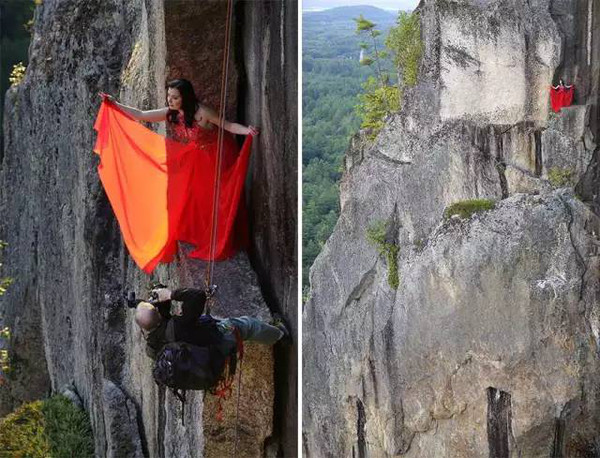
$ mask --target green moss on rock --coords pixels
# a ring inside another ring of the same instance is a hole
[[[548,172],[548,180],[552,186],[556,188],[565,187],[570,187],[575,185],[575,173],[573,170],[565,168],[553,167]]]
[[[457,215],[462,218],[469,218],[476,213],[491,210],[495,207],[495,201],[488,199],[473,199],[456,202],[452,204],[445,209],[444,216],[447,219],[455,215]]]
[[[379,221],[372,224],[366,231],[367,240],[374,245],[380,255],[384,255],[388,266],[388,283],[391,288],[396,290],[399,286],[398,259],[400,248],[396,243],[387,240],[387,224],[383,221]]]

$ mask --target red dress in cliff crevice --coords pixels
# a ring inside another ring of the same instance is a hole
[[[100,157],[98,172],[118,221],[124,241],[133,259],[145,272],[150,273],[159,262],[171,262],[177,250],[177,240],[191,243],[195,248],[189,256],[207,260],[210,252],[214,188],[218,145],[218,128],[205,129],[195,123],[190,129],[184,125],[182,118],[178,124],[168,125],[170,139],[151,131],[106,100],[101,106],[95,125],[98,135],[94,150]],[[225,131],[223,141],[221,177],[217,216],[217,234],[214,253],[215,260],[227,259],[246,246],[248,240],[243,190],[250,154],[252,138],[248,135],[240,151],[233,137]]]
[[[554,112],[559,112],[563,107],[567,107],[571,105],[573,101],[575,87],[574,85],[568,86],[561,84],[555,87],[553,85],[550,89],[551,101],[551,106]]]

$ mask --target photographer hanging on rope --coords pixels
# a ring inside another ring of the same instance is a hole
[[[268,345],[274,344],[289,333],[282,320],[277,317],[271,325],[255,318],[246,316],[217,320],[208,314],[203,314],[208,294],[200,289],[185,288],[172,291],[166,288],[157,288],[152,291],[152,299],[148,301],[138,301],[133,298],[128,298],[128,306],[136,308],[135,320],[144,333],[147,354],[155,360],[154,375],[156,383],[178,390],[208,390],[216,388],[220,381],[232,377],[238,357],[243,355],[243,341],[252,341]],[[171,313],[172,301],[182,301],[181,312],[178,316]],[[228,367],[228,375],[223,374]]]

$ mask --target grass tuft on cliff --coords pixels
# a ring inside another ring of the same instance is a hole
[[[44,402],[42,408],[46,423],[46,431],[52,457],[66,457],[71,456],[82,457],[93,457],[94,453],[94,442],[90,422],[87,414],[84,410],[80,409],[67,398],[61,395],[57,395],[50,398]]]
[[[388,240],[387,235],[387,225],[385,221],[377,221],[367,228],[366,235],[367,239],[377,250],[379,254],[385,257],[388,267],[388,283],[391,288],[397,290],[399,286],[398,259],[397,260],[400,248],[397,244]]]
[[[58,395],[43,401],[37,401],[25,404],[12,413],[0,420],[0,458],[9,457],[50,458],[76,457],[81,458],[94,457],[93,437],[90,423],[86,412],[80,409],[64,396]]]
[[[473,199],[456,202],[452,204],[445,209],[444,214],[445,219],[448,219],[455,215],[465,219],[470,218],[473,214],[486,211],[491,210],[495,207],[495,203],[493,200],[485,199]]]

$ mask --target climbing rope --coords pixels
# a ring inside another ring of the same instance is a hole
[[[207,310],[210,314],[210,308],[215,299],[216,286],[213,282],[214,278],[214,270],[218,228],[218,207],[220,196],[221,172],[223,157],[225,111],[227,98],[227,85],[229,70],[231,31],[231,26],[233,10],[233,0],[228,0],[225,33],[224,54],[223,58],[219,114],[218,145],[217,159],[215,167],[215,176],[212,209],[211,234],[209,256],[205,279],[207,298]],[[232,458],[236,457],[238,448],[239,432],[239,410],[242,384],[243,345],[239,330],[236,329],[237,350],[239,355],[238,389],[237,393],[234,446],[232,452]],[[223,396],[227,396],[227,392],[231,393],[231,384],[222,386]]]
[[[217,161],[215,167],[214,194],[213,192],[212,212],[211,231],[209,257],[205,278],[206,285],[207,289],[211,288],[213,283],[216,246],[217,242],[218,222],[218,205],[220,197],[221,171],[223,150],[224,134],[225,111],[227,96],[227,85],[229,69],[229,64],[231,33],[231,21],[233,9],[232,6],[234,0],[228,0],[225,34],[224,55],[222,68],[221,87],[219,114],[218,145]],[[212,300],[212,295],[207,299]]]

